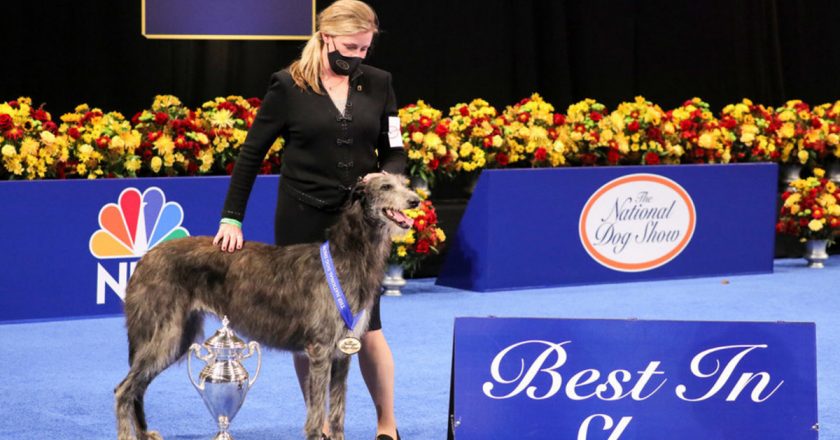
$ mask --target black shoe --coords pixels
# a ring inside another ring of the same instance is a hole
[[[380,434],[382,435],[378,435],[375,440],[394,440],[391,436],[384,434]],[[398,431],[396,431],[397,439],[395,440],[401,440],[401,438]]]

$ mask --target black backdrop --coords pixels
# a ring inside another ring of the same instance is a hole
[[[840,22],[840,1],[728,0],[686,1],[643,0],[561,1],[538,0],[370,0],[380,17],[383,33],[368,63],[393,72],[400,106],[421,98],[443,110],[458,102],[480,97],[501,108],[537,91],[559,108],[589,96],[611,106],[640,94],[668,109],[696,95],[708,101],[715,111],[744,97],[772,106],[797,97],[815,105],[840,98],[840,35],[835,24]],[[271,73],[288,64],[300,53],[301,41],[168,41],[144,39],[140,34],[140,0],[22,1],[0,5],[0,102],[28,95],[57,116],[84,102],[107,111],[118,110],[128,116],[150,105],[155,94],[175,94],[192,108],[211,98],[231,94],[262,97]],[[330,2],[318,0],[319,9]]]

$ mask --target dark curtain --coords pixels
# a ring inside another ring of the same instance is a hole
[[[745,97],[773,107],[789,99],[802,99],[814,105],[840,99],[839,34],[833,25],[840,20],[840,4],[833,1],[735,0],[676,1],[650,0],[559,1],[539,0],[467,1],[463,0],[370,0],[379,15],[383,32],[368,63],[393,72],[400,106],[421,99],[444,111],[454,104],[480,97],[501,109],[537,91],[560,109],[589,96],[611,107],[640,94],[668,109],[696,95],[709,102],[714,110]],[[54,118],[84,102],[107,111],[117,110],[129,117],[150,105],[155,94],[174,94],[193,108],[214,97],[232,94],[262,97],[270,74],[291,62],[300,52],[302,41],[165,41],[144,39],[140,33],[140,0],[59,2],[42,1],[16,2],[3,6],[0,101],[31,95],[36,104],[46,103]],[[317,2],[320,9],[330,2]]]

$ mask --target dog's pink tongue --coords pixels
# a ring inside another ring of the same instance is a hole
[[[410,228],[413,224],[413,219],[404,214],[402,211],[396,211],[395,214],[396,219],[407,224]]]

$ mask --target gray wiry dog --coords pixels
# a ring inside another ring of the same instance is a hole
[[[163,243],[150,250],[138,263],[126,290],[125,313],[129,344],[130,371],[115,390],[118,439],[160,439],[159,434],[147,430],[143,404],[144,394],[151,381],[162,371],[184,355],[201,333],[204,312],[227,315],[234,329],[268,347],[306,352],[310,360],[305,436],[311,440],[319,439],[325,416],[325,404],[328,382],[330,403],[329,424],[334,439],[343,440],[346,382],[350,358],[336,349],[337,344],[348,332],[327,285],[319,255],[319,243],[280,247],[248,241],[238,252],[227,253],[214,246],[210,237],[190,237]],[[371,309],[383,278],[386,260],[391,248],[391,237],[410,227],[412,221],[399,211],[418,206],[420,197],[406,187],[403,177],[383,174],[374,176],[357,187],[335,226],[328,231],[331,252],[342,287],[353,312],[366,311],[353,331],[357,336],[365,331]]]

